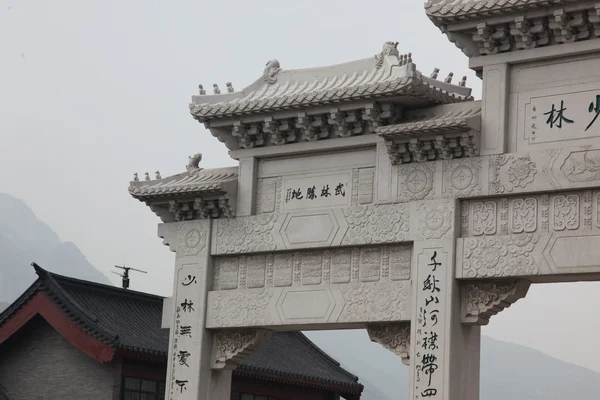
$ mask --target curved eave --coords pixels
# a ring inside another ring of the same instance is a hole
[[[137,193],[129,191],[132,197],[144,202],[149,202],[157,200],[164,200],[172,198],[187,197],[203,197],[224,195],[228,194],[227,190],[218,185],[217,187],[205,188],[170,188],[169,190],[165,190],[158,193]]]
[[[234,374],[284,384],[288,384],[323,390],[332,391],[347,395],[352,395],[359,398],[364,388],[362,384],[356,383],[351,383],[339,382],[307,376],[299,374],[294,374],[268,369],[258,368],[242,365],[234,370]]]
[[[466,2],[461,2],[457,5],[455,0],[443,0],[438,2],[428,1],[425,4],[426,15],[437,25],[460,22],[464,21],[525,12],[575,3],[582,0],[517,0],[510,2],[499,0],[485,0],[481,1],[473,0]]]
[[[423,121],[392,125],[377,128],[375,133],[387,139],[391,139],[404,136],[411,134],[438,134],[451,133],[470,130],[479,130],[480,120],[480,113],[477,112],[468,116],[431,119]]]
[[[404,96],[427,100],[437,104],[445,104],[472,100],[472,96],[465,96],[447,91],[438,87],[429,84],[421,80],[409,77],[375,84],[363,85],[330,91],[319,91],[290,96],[285,96],[245,103],[230,103],[210,105],[195,105],[190,111],[193,117],[203,123],[214,119],[229,118],[239,116],[252,115],[292,109],[306,108],[323,105],[384,97]]]

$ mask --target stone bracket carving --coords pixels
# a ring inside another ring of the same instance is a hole
[[[245,330],[243,331],[234,330],[230,331],[219,331],[214,334],[213,339],[213,354],[211,367],[214,369],[224,369],[222,368],[234,369],[237,365],[240,362],[267,343],[271,335],[271,331],[265,330]]]
[[[378,343],[390,351],[401,357],[403,364],[408,365],[410,364],[409,353],[410,355],[410,322],[401,322],[403,323],[387,324],[377,324],[367,325],[367,331],[372,342]]]
[[[591,39],[599,36],[599,12],[600,8],[597,3],[586,10],[555,9],[547,11],[546,15],[541,14],[527,15],[523,12],[516,15],[510,23],[503,22],[495,23],[480,23],[476,27],[449,31],[447,26],[440,25],[442,32],[447,34],[450,41],[455,43],[469,57],[480,55],[491,55],[523,49],[530,49],[538,47]],[[476,45],[479,50],[474,50]]]
[[[385,139],[386,146],[391,163],[395,165],[416,162],[425,162],[439,160],[448,160],[456,158],[471,157],[476,157],[479,153],[479,136],[477,132],[472,130],[448,133],[433,135],[420,135],[417,137],[409,137],[397,139]]]
[[[530,282],[522,279],[520,280],[476,281],[466,281],[461,283],[461,295],[462,299],[461,310],[461,322],[465,324],[482,325],[487,325],[490,318],[511,305],[520,299],[525,297],[530,286]]]
[[[261,121],[249,124],[238,120],[230,127],[231,135],[238,141],[240,148],[247,149],[264,146],[269,142],[272,146],[298,142],[308,142],[339,137],[347,137],[369,133],[379,126],[388,125],[395,122],[401,114],[401,109],[389,103],[369,103],[363,107],[351,110],[342,110],[338,108],[333,108],[326,112],[310,116],[305,113],[300,113],[295,117],[280,119],[275,119],[270,116]]]

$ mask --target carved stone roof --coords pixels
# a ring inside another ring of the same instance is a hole
[[[375,132],[385,138],[401,137],[409,135],[430,134],[436,134],[472,130],[479,130],[480,126],[481,104],[478,100],[471,103],[464,103],[453,107],[449,106],[437,113],[435,111],[419,110],[419,114],[414,114],[401,123],[376,128]]]
[[[528,11],[536,9],[562,5],[576,2],[577,0],[428,0],[425,4],[426,14],[433,20],[439,22],[459,21],[468,19],[486,17],[508,13],[524,11]]]
[[[463,53],[470,57],[483,56],[587,40],[598,39],[600,30],[600,3],[582,0],[428,0],[424,6],[429,17]]]
[[[432,161],[442,159],[450,159],[477,156],[479,151],[479,138],[481,119],[481,101],[463,103],[438,106],[427,109],[409,111],[401,123],[378,127],[374,131],[384,139],[392,164]]]
[[[144,202],[165,222],[206,218],[232,217],[234,213],[234,206],[237,187],[238,167],[211,169],[192,168],[188,167],[188,171],[161,179],[130,182],[129,191],[132,197]]]
[[[188,195],[195,196],[211,194],[227,194],[231,189],[237,185],[238,167],[228,167],[230,168],[208,169],[196,169],[161,179],[146,181],[131,181],[129,191],[133,197],[141,200],[145,200],[175,196]]]
[[[327,67],[293,70],[282,70],[278,68],[267,68],[263,76],[248,87],[239,92],[209,95],[193,95],[190,107],[192,115],[202,123],[213,119],[299,108],[379,97],[406,96],[429,101],[438,104],[442,104],[462,101],[470,98],[470,89],[424,77],[417,71],[409,55],[404,56],[381,54],[374,57]]]

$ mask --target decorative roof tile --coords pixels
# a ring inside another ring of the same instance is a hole
[[[491,13],[498,14],[509,13],[525,9],[529,10],[573,3],[581,0],[428,0],[425,4],[425,8],[429,18],[439,23],[455,21],[483,17]]]
[[[226,194],[232,191],[237,184],[238,167],[228,167],[230,168],[208,169],[210,170],[198,169],[191,169],[186,172],[160,179],[148,181],[135,181],[130,183],[129,192],[135,198],[146,201],[153,198],[164,197],[171,195],[194,195],[219,194]]]
[[[254,114],[271,112],[290,107],[307,107],[330,103],[332,101],[350,101],[370,97],[397,95],[412,95],[417,92],[424,98],[436,103],[453,103],[471,99],[470,89],[437,81],[428,81],[416,69],[410,56],[399,56],[397,49],[386,42],[383,52],[374,57],[328,67],[284,71],[277,67],[275,74],[268,79],[261,78],[243,90],[238,92],[213,95],[193,95],[190,107],[192,115],[201,122],[217,118],[235,117],[237,115],[250,113]],[[419,86],[432,86],[430,91],[419,91]],[[267,68],[265,76],[270,74]]]
[[[397,124],[378,127],[374,130],[377,134],[387,139],[400,137],[408,135],[421,134],[443,133],[464,130],[478,130],[480,123],[481,103],[478,101],[469,103],[464,103],[459,105],[445,106],[445,110],[429,112],[425,110],[420,114],[411,115],[407,120]]]

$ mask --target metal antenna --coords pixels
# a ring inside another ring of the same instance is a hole
[[[118,268],[123,270],[124,271],[122,274],[118,272],[112,271],[113,273],[118,275],[122,277],[122,288],[124,289],[128,289],[130,281],[129,276],[129,270],[139,272],[146,274],[148,272],[139,269],[131,268],[133,267],[121,266],[115,265],[115,268]]]

